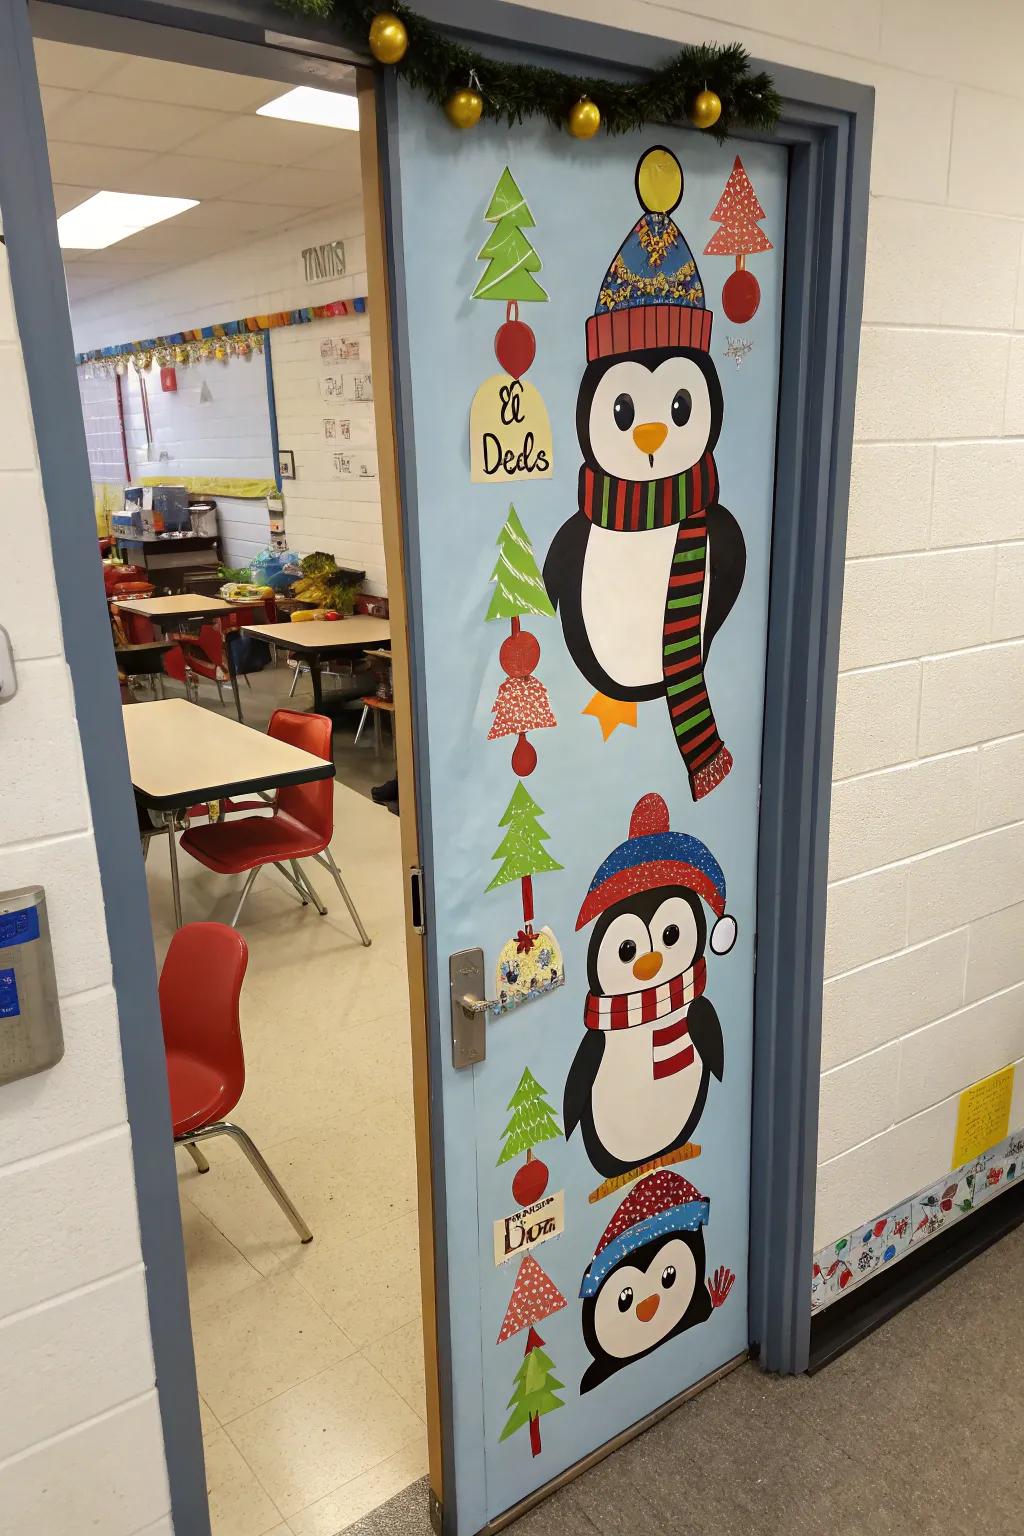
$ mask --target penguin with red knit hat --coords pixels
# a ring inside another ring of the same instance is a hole
[[[728,1298],[736,1276],[723,1265],[707,1280],[703,1227],[709,1220],[710,1203],[683,1177],[664,1168],[640,1180],[620,1204],[602,1236],[581,1285],[583,1335],[593,1360],[580,1382],[581,1395],[604,1382],[610,1375],[709,1317]]]
[[[736,921],[725,912],[726,886],[722,869],[703,841],[671,829],[668,808],[662,796],[650,792],[637,801],[630,820],[628,838],[610,853],[596,872],[576,921],[577,932],[593,922],[587,960],[589,990],[584,1011],[585,1032],[566,1081],[563,1108],[566,1139],[580,1126],[589,1161],[605,1178],[625,1174],[683,1148],[701,1118],[712,1076],[722,1081],[724,1050],[720,1020],[706,992],[706,942],[714,954],[728,953],[736,939]],[[709,940],[705,905],[715,918]]]

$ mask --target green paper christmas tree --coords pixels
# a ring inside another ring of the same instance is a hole
[[[560,1138],[561,1132],[555,1113],[546,1100],[545,1091],[527,1067],[507,1107],[513,1114],[503,1133],[503,1147],[497,1161],[499,1165],[530,1151],[540,1142]]]
[[[499,556],[489,579],[496,584],[486,616],[487,620],[516,618],[526,614],[554,617],[554,609],[548,597],[532,546],[513,505],[510,505],[509,514],[497,540]]]
[[[504,860],[502,865],[486,889],[490,891],[517,879],[528,882],[533,875],[562,869],[542,845],[551,835],[540,826],[539,817],[544,813],[519,781],[498,826],[509,829],[491,858]]]
[[[537,1342],[527,1346],[527,1352],[515,1376],[515,1387],[507,1405],[512,1411],[499,1439],[503,1441],[525,1425],[529,1424],[532,1455],[539,1455],[541,1448],[539,1421],[541,1416],[564,1406],[564,1401],[555,1394],[565,1386],[554,1373],[555,1369],[553,1362],[543,1347],[543,1339],[531,1328],[530,1339]]]
[[[511,302],[547,301],[548,295],[532,275],[541,269],[542,262],[522,230],[535,227],[535,221],[508,167],[503,170],[484,217],[494,227],[478,254],[478,260],[488,260],[488,265],[472,294],[473,298]]]

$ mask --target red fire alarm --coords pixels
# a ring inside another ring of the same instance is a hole
[[[177,392],[177,379],[175,367],[170,366],[160,368],[160,378],[161,390],[164,392]]]

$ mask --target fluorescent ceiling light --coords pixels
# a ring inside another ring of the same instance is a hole
[[[67,249],[103,249],[196,206],[198,200],[101,191],[62,215],[57,222],[60,247]]]
[[[357,131],[359,126],[358,102],[356,97],[306,86],[299,86],[256,110],[258,115],[328,127]]]

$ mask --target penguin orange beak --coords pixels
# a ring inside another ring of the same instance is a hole
[[[657,950],[639,957],[634,963],[632,969],[634,975],[638,980],[647,981],[655,977],[662,967],[663,957]]]
[[[648,456],[653,467],[653,456],[666,440],[668,433],[667,425],[661,422],[648,422],[637,425],[633,431],[633,439],[640,451]]]
[[[655,1292],[637,1303],[635,1310],[637,1318],[644,1323],[651,1321],[655,1316],[660,1304],[660,1298]]]

